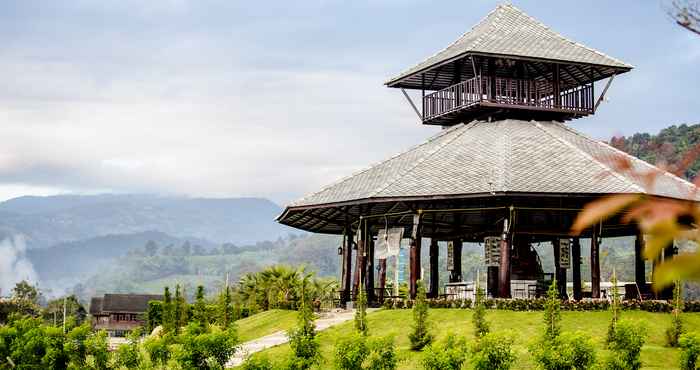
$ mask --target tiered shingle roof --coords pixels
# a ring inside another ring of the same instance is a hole
[[[594,195],[628,193],[636,193],[681,199],[698,199],[694,193],[694,185],[678,177],[663,171],[639,159],[630,156],[602,142],[590,138],[559,122],[504,120],[493,122],[476,121],[468,124],[460,124],[442,131],[422,144],[290,204],[289,208],[348,203],[369,199],[477,195],[520,193],[537,194],[589,194]],[[616,170],[614,164],[618,158],[629,158],[636,173],[660,172],[651,188],[646,188],[645,179],[630,172]]]
[[[604,67],[614,70],[628,71],[632,66],[617,59],[564,37],[511,4],[499,6],[489,14],[469,31],[447,47],[386,82],[390,87],[398,83],[405,78],[455,60],[469,54],[506,56],[539,60],[566,62]],[[612,73],[600,70],[600,77]]]

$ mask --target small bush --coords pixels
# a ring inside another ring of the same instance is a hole
[[[517,358],[512,349],[512,345],[514,340],[514,333],[490,333],[481,338],[482,339],[474,344],[472,361],[475,370],[509,370]]]
[[[361,334],[357,334],[342,338],[336,343],[334,356],[335,362],[335,368],[338,370],[361,370],[363,360],[368,354],[368,350],[366,340]]]
[[[335,370],[394,370],[398,362],[393,338],[389,337],[385,338],[369,339],[358,333],[342,339],[336,343],[334,359]]]
[[[595,347],[591,338],[587,335],[583,333],[578,332],[576,333],[563,333],[553,340],[541,340],[530,347],[530,352],[541,369],[548,370],[554,370],[575,369],[579,370],[588,369],[592,367],[595,361],[596,354]]]
[[[474,335],[477,340],[489,333],[489,324],[485,317],[486,313],[486,308],[484,302],[484,292],[481,287],[477,287],[475,300],[472,318],[474,329]]]
[[[424,284],[419,280],[418,287],[417,298],[413,310],[413,315],[414,321],[413,330],[409,335],[412,350],[420,350],[432,341],[432,336],[429,331],[428,312],[428,305],[426,301],[426,293]]]
[[[684,330],[681,315],[683,307],[681,292],[681,284],[678,280],[675,284],[673,294],[673,303],[674,307],[671,313],[672,317],[672,324],[666,331],[666,342],[669,347],[678,347],[680,338]]]
[[[242,370],[273,370],[274,367],[270,360],[266,357],[251,357],[244,362],[240,368]]]
[[[695,370],[698,358],[700,355],[700,338],[697,334],[693,333],[694,334],[685,334],[680,337],[679,342],[679,347],[681,348],[680,361],[679,365],[681,370]]]
[[[640,353],[645,341],[646,331],[642,325],[632,323],[624,321],[619,321],[615,331],[614,339],[610,344],[612,352],[603,363],[603,368],[609,370],[616,370],[620,369],[629,370],[638,370],[641,366]]]
[[[368,343],[367,347],[369,351],[369,354],[363,363],[363,369],[370,370],[395,370],[398,362],[393,338],[389,337],[383,338],[371,339]]]
[[[464,338],[458,338],[453,335],[449,335],[442,345],[430,345],[424,350],[423,367],[427,370],[457,370],[461,369],[462,365],[466,360],[467,348],[466,342]]]

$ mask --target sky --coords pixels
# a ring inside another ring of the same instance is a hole
[[[399,90],[384,87],[384,81],[450,44],[501,2],[477,0],[448,1],[393,0],[379,1],[280,1],[90,0],[42,1],[0,1],[0,201],[21,195],[82,194],[110,192],[219,197],[257,196],[283,204],[422,142],[440,129],[421,125]],[[699,86],[700,38],[676,26],[666,13],[667,1],[537,1],[513,1],[514,5],[566,36],[636,66],[632,72],[617,77],[596,116],[572,121],[572,126],[600,140],[641,131],[653,133],[671,124],[700,123]]]

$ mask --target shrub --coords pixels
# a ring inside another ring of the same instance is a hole
[[[617,325],[614,338],[610,345],[612,352],[603,363],[603,368],[611,370],[617,369],[634,370],[638,370],[641,366],[640,353],[645,341],[645,328],[641,325],[620,320]]]
[[[364,362],[363,360],[363,369],[370,370],[395,370],[398,362],[393,337],[386,337],[384,338],[379,338],[370,340],[367,346],[369,354]]]
[[[679,280],[675,284],[673,292],[673,311],[671,312],[672,316],[672,324],[666,331],[666,342],[669,347],[678,347],[680,337],[683,333],[683,325],[681,315],[683,308],[681,292],[681,284]]]
[[[302,282],[301,306],[298,312],[297,324],[296,328],[290,329],[288,333],[291,348],[294,356],[289,365],[289,369],[307,369],[320,362],[321,357],[319,349],[320,345],[316,336],[315,316],[312,311],[305,295],[305,288],[307,283],[308,275]]]
[[[576,333],[563,333],[553,340],[540,340],[530,347],[530,352],[541,369],[549,370],[580,369],[578,370],[589,369],[594,364],[596,355],[594,345],[591,338],[587,335],[583,333],[578,332]]]
[[[241,365],[240,370],[273,370],[274,367],[270,360],[266,357],[256,357],[258,356],[249,358]]]
[[[474,346],[472,361],[475,370],[506,370],[510,369],[516,359],[516,356],[512,349],[514,333],[490,333],[481,338]]]
[[[476,294],[473,313],[472,318],[474,329],[474,335],[477,340],[489,333],[489,324],[485,317],[486,312],[486,308],[484,302],[484,292],[481,287],[477,286],[476,290]]]
[[[148,355],[150,360],[155,364],[161,365],[165,365],[169,359],[170,355],[168,345],[171,340],[170,335],[161,336],[155,335],[146,338],[143,343],[143,346],[146,351]]]
[[[369,352],[365,338],[360,334],[356,334],[341,339],[336,343],[335,350],[335,368],[338,370],[362,370],[362,362]]]
[[[412,350],[420,350],[432,341],[432,336],[429,331],[428,312],[428,306],[426,300],[426,294],[425,287],[422,281],[418,281],[418,287],[417,298],[413,310],[413,320],[414,318],[413,330],[409,335]]]
[[[369,330],[367,324],[366,310],[367,308],[367,298],[364,289],[359,289],[358,296],[356,302],[357,306],[354,318],[354,322],[356,330],[360,333],[365,336],[369,334]]]
[[[134,369],[139,367],[141,363],[141,357],[138,345],[141,332],[139,328],[132,331],[128,337],[128,342],[118,347],[116,354],[116,365],[130,369]]]
[[[679,365],[681,370],[695,370],[698,358],[700,354],[700,338],[697,334],[693,333],[694,334],[685,334],[680,337],[679,342],[679,347],[681,348],[680,361]]]
[[[550,286],[547,293],[547,298],[545,304],[544,322],[545,328],[544,336],[545,340],[553,340],[560,334],[560,323],[561,319],[560,308],[561,301],[560,301],[556,283],[556,278]]]
[[[450,334],[442,345],[430,345],[424,350],[423,367],[427,370],[459,370],[466,359],[467,347],[466,342],[464,338],[458,338]]]
[[[336,343],[334,363],[337,370],[396,370],[397,360],[394,342],[392,337],[374,339],[370,339],[358,333],[342,339]]]
[[[610,346],[611,342],[614,341],[615,332],[617,324],[620,314],[620,299],[618,290],[617,285],[617,280],[615,271],[614,269],[611,280],[612,286],[612,298],[610,306],[611,316],[611,320],[608,329],[606,337],[606,345]]]

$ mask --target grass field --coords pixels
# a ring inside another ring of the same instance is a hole
[[[297,312],[286,310],[270,310],[236,321],[240,341],[247,341],[268,335],[281,330],[286,330],[293,326],[296,322]]]
[[[636,311],[623,311],[622,318],[644,322],[647,329],[647,340],[642,352],[643,369],[678,369],[678,350],[664,347],[664,332],[670,323],[670,315]],[[535,369],[527,351],[528,345],[541,333],[542,312],[521,312],[489,310],[487,315],[492,331],[510,330],[516,337],[516,344],[514,348],[518,356],[515,369]],[[394,336],[400,360],[399,369],[421,369],[421,352],[409,351],[408,335],[412,321],[412,310],[381,310],[368,314],[370,335]],[[579,330],[587,333],[593,337],[598,349],[598,359],[604,354],[603,343],[610,317],[609,312],[562,312],[562,325],[564,331],[574,331]],[[471,310],[447,309],[430,309],[430,316],[436,338],[440,342],[449,332],[472,339]],[[323,357],[325,362],[321,369],[333,369],[333,345],[337,340],[353,331],[353,322],[347,322],[319,333]],[[281,345],[256,354],[266,356],[274,362],[281,362],[290,355],[289,345]],[[689,313],[684,315],[685,328],[690,331],[700,331],[700,314]],[[239,325],[240,333],[245,335],[244,325]],[[290,315],[288,324],[293,325],[294,315]]]

